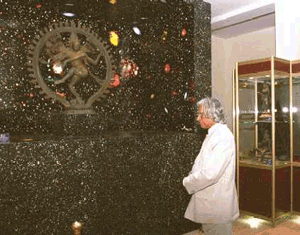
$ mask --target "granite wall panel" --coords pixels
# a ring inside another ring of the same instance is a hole
[[[83,234],[182,234],[200,226],[183,219],[184,212],[190,197],[182,186],[182,179],[189,171],[202,143],[202,137],[195,134],[180,134],[176,133],[162,134],[155,133],[149,134],[141,133],[125,137],[107,136],[96,139],[66,139],[24,143],[15,143],[1,146],[0,151],[1,172],[0,176],[1,198],[0,205],[1,217],[0,221],[1,231],[5,234],[71,234],[70,225],[77,220],[83,223]]]
[[[182,218],[190,197],[182,186],[182,178],[188,173],[199,150],[205,133],[195,126],[195,101],[211,94],[211,79],[210,4],[200,1],[123,0],[119,1],[77,0],[52,1],[44,0],[2,0],[0,6],[0,132],[8,134],[0,137],[0,233],[11,235],[71,234],[70,225],[75,221],[83,222],[83,234],[97,235],[102,234],[182,234],[200,226]],[[62,16],[66,6],[73,6],[74,17]],[[88,77],[71,72],[80,68],[79,72],[88,71]],[[78,95],[71,88],[71,79],[79,81],[74,87]],[[141,34],[133,33],[133,25],[140,27]],[[85,58],[79,66],[76,52]],[[80,50],[70,47],[80,41]],[[60,65],[57,58],[65,65]],[[95,100],[88,102],[95,95]]]
[[[0,3],[1,10],[0,19],[0,84],[0,109],[1,133],[22,134],[50,134],[60,118],[71,126],[71,131],[58,133],[67,135],[78,128],[73,125],[76,119],[69,121],[69,116],[93,115],[87,126],[99,127],[96,131],[111,130],[151,130],[180,131],[184,128],[194,128],[194,120],[195,102],[201,98],[211,95],[211,81],[210,4],[200,1],[188,3],[181,1],[170,1],[126,0],[122,1],[74,0],[55,1],[25,0],[8,1],[4,0]],[[72,11],[77,14],[73,17],[64,16],[65,6],[73,5]],[[135,32],[134,27],[139,28],[140,32]]]

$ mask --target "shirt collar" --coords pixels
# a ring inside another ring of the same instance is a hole
[[[208,134],[210,134],[214,132],[218,127],[219,126],[223,124],[217,123],[215,124],[210,128],[208,130]]]

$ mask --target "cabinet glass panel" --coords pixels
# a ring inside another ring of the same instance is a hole
[[[284,78],[279,78],[275,80],[275,152],[276,160],[283,161],[290,161],[290,106],[290,99],[289,78],[288,77]]]
[[[300,126],[300,61],[294,61],[293,63],[292,70],[293,74],[292,91],[292,96],[293,104],[292,102],[293,130],[293,166],[293,178],[292,184],[293,188],[292,195],[293,209],[296,213],[300,213],[300,200],[298,199],[300,196],[300,187],[299,189],[300,181]]]
[[[291,171],[290,167],[286,167],[290,162],[290,105],[290,94],[289,77],[278,77],[275,81],[275,136],[275,159],[276,163],[275,180],[275,214],[277,218],[285,214],[291,210]]]
[[[300,76],[296,76],[298,77],[293,77],[293,104],[292,108],[293,118],[293,149],[294,165],[300,167],[300,120]]]
[[[290,140],[289,136],[290,125],[289,111],[290,97],[289,87],[290,79],[290,62],[274,58],[261,59],[263,60],[243,62],[237,64],[236,94],[237,102],[236,114],[238,115],[237,122],[237,131],[238,155],[242,163],[256,164],[266,166],[272,166],[273,163],[280,166],[286,164],[290,161]]]
[[[255,81],[246,77],[245,79],[239,80],[239,97],[238,101],[239,105],[239,155],[241,160],[246,160],[251,159],[251,151],[253,151],[256,145],[255,140],[255,97],[256,99],[255,92]]]

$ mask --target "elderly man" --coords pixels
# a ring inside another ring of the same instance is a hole
[[[192,169],[188,176],[183,179],[183,185],[192,197],[185,213],[185,218],[200,224],[201,222],[203,231],[207,235],[232,235],[232,221],[236,220],[239,216],[238,202],[235,183],[235,143],[233,135],[225,123],[224,113],[221,104],[217,99],[211,98],[205,98],[197,103],[198,111],[197,120],[202,128],[208,129],[208,133],[203,143],[200,151],[194,162]]]

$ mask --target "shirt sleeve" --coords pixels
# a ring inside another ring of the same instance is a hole
[[[203,146],[211,149],[205,150],[200,157],[202,158],[201,164],[194,169],[188,176],[183,179],[183,184],[187,190],[190,195],[198,191],[217,183],[231,160],[234,160],[232,156],[234,149],[234,143],[231,137],[227,135],[227,137],[216,138],[214,142],[208,146]]]

